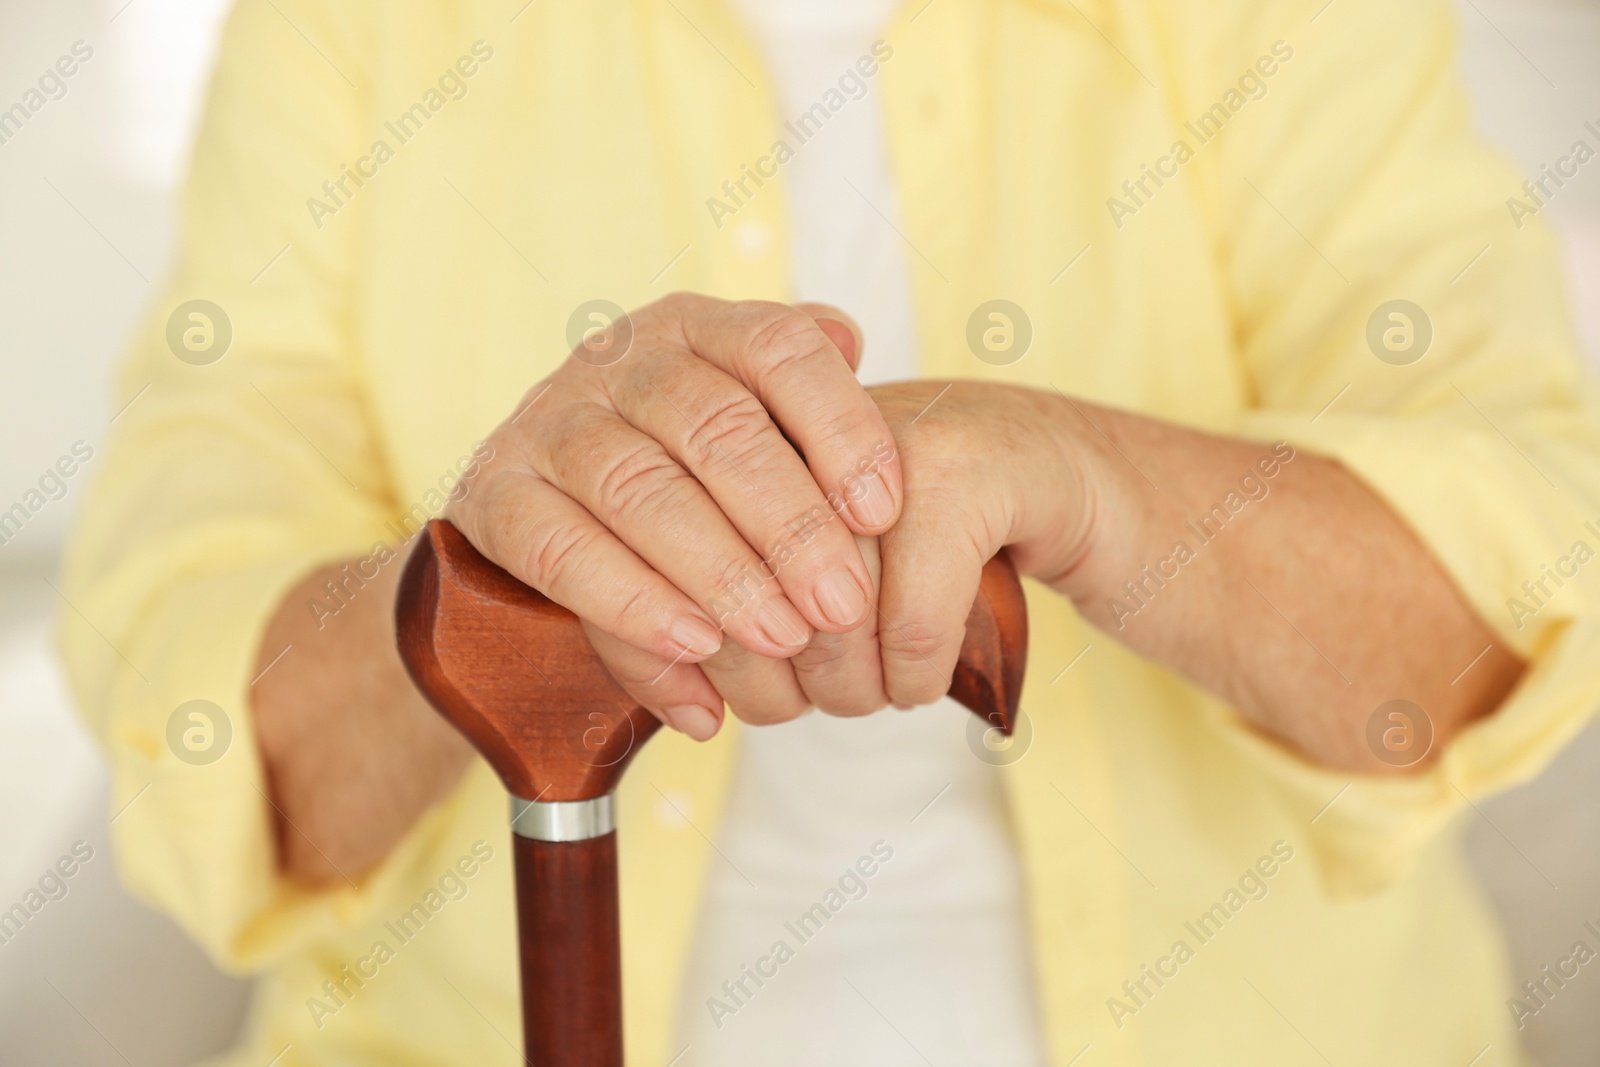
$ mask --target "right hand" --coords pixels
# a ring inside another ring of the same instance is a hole
[[[848,316],[829,306],[727,301],[676,293],[630,314],[631,345],[619,360],[604,347],[627,339],[615,326],[584,341],[556,371],[529,390],[514,413],[490,435],[494,456],[475,473],[446,515],[483,554],[579,617],[602,662],[635,700],[684,733],[704,741],[720,728],[724,696],[741,719],[770,722],[801,715],[810,703],[788,660],[810,644],[814,631],[843,635],[875,617],[874,581],[853,535],[876,536],[893,526],[902,504],[901,472],[888,427],[854,373],[860,341]],[[864,708],[882,693],[875,672],[852,701]]]

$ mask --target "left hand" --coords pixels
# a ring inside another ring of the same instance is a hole
[[[807,697],[825,712],[846,704],[860,713],[864,688],[882,687],[866,705],[914,706],[933,702],[947,693],[984,563],[1008,545],[1019,572],[1054,584],[1068,575],[1087,553],[1095,511],[1098,451],[1080,445],[1069,428],[1077,422],[1056,394],[996,383],[916,381],[872,387],[869,392],[889,425],[904,479],[904,509],[896,525],[877,540],[878,553],[863,553],[881,586],[874,657],[869,626],[841,636],[817,633],[809,646],[791,661]]]
[[[882,576],[876,634],[820,635],[791,661],[808,697],[826,711],[841,692],[865,706],[864,690],[902,706],[931,702],[946,693],[985,561],[1005,546],[1018,570],[1072,601],[1081,618],[1130,650],[1176,672],[1226,702],[1257,728],[1323,765],[1372,774],[1411,773],[1447,746],[1461,729],[1497,708],[1522,677],[1526,664],[1477,614],[1440,563],[1384,500],[1340,463],[1287,446],[1213,434],[1044,390],[963,381],[902,383],[869,389],[898,448],[904,487],[902,516],[863,560]],[[1374,711],[1401,693],[1431,725],[1431,746],[1399,765],[1377,749],[1368,734]]]

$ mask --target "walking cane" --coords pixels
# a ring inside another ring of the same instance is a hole
[[[525,1055],[535,1067],[622,1067],[623,1043],[615,820],[612,794],[631,756],[657,729],[659,720],[628,697],[606,671],[571,614],[483,558],[451,524],[432,521],[406,563],[395,610],[400,652],[414,681],[434,706],[468,738],[502,779],[511,796]],[[1026,649],[1026,609],[1016,572],[1003,552],[985,566],[949,695],[1008,735],[1018,706]]]

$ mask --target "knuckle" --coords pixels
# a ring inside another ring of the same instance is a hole
[[[890,695],[899,703],[925,704],[938,699],[947,693],[950,679],[939,666],[954,657],[950,656],[955,637],[941,628],[918,622],[912,621],[882,628],[879,634],[879,641],[890,681],[888,687]]]
[[[687,290],[674,290],[641,309],[636,319],[642,318],[647,328],[663,337],[682,341],[688,323],[705,323],[716,315],[716,309],[726,303],[716,298]]]
[[[818,632],[813,638],[812,642],[791,660],[797,672],[806,676],[814,676],[826,673],[848,660],[853,652],[855,634],[832,635]]]
[[[793,309],[778,305],[763,305],[753,318],[745,344],[745,350],[751,362],[751,369],[756,380],[764,384],[777,374],[824,352],[832,344],[809,317]]]
[[[762,600],[766,593],[770,580],[761,566],[738,558],[721,564],[713,579],[715,583],[711,611],[719,626],[727,626],[731,621]]]
[[[798,693],[771,697],[756,701],[742,701],[738,704],[729,704],[733,714],[748,725],[776,725],[794,720],[809,710],[810,704]]]
[[[688,485],[687,476],[664,450],[652,442],[638,447],[601,466],[596,476],[596,498],[603,512],[610,518],[647,516],[656,513],[680,497]]]
[[[496,472],[484,480],[476,492],[447,511],[446,515],[475,546],[493,561],[509,567],[523,557],[533,534],[534,521],[526,501],[522,479],[505,472]]]
[[[706,463],[724,459],[737,464],[740,458],[751,459],[767,445],[763,441],[775,428],[764,406],[750,393],[740,390],[712,404],[691,421],[687,442],[697,453],[699,461]]]
[[[914,670],[905,676],[892,678],[888,685],[888,692],[892,701],[899,704],[918,706],[934,703],[947,694],[946,683],[924,665],[921,671]]]
[[[479,550],[489,554],[496,550],[490,538],[494,537],[494,531],[487,529],[482,517],[493,510],[492,503],[500,479],[485,467],[480,469],[470,481],[463,480],[469,488],[458,497],[448,500],[440,516],[454,524]]]
[[[885,702],[881,695],[858,686],[826,687],[807,687],[807,694],[818,709],[827,714],[839,717],[859,717],[871,714],[884,706]]]
[[[933,624],[914,619],[885,624],[880,630],[879,643],[885,655],[917,662],[934,661],[950,641],[950,636],[943,628]]]
[[[759,357],[797,347],[801,338],[817,332],[813,321],[801,312],[781,304],[755,301],[746,304],[743,309],[748,316],[746,343],[747,351]]]
[[[616,425],[600,406],[588,401],[578,403],[555,405],[530,427],[530,436],[534,439],[529,449],[529,462],[542,457],[560,484],[574,484],[579,482],[584,471],[592,469],[595,457],[605,454]]]
[[[525,569],[539,589],[546,592],[569,585],[579,579],[577,574],[595,541],[596,533],[591,530],[559,523],[547,523],[533,528],[529,533]]]
[[[569,378],[558,369],[528,387],[519,398],[512,409],[495,428],[491,434],[491,439],[516,439],[526,434],[527,428],[535,423],[536,419],[523,417],[531,410],[539,407],[541,415],[553,408],[563,406],[572,399],[572,393],[567,384]]]
[[[691,292],[683,290],[675,290],[666,294],[647,306],[645,310],[655,309],[675,316],[687,313],[693,304],[694,296]]]

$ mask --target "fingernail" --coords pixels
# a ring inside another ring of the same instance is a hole
[[[707,622],[697,617],[688,616],[677,619],[671,626],[669,634],[674,641],[694,655],[705,657],[714,654],[721,648],[721,633]]]
[[[858,523],[867,528],[877,528],[885,525],[892,520],[894,512],[893,501],[881,472],[875,472],[865,479],[866,491],[860,499],[851,502],[850,508]]]
[[[806,644],[810,639],[811,634],[809,628],[793,606],[783,599],[772,599],[763,604],[758,611],[757,622],[764,634],[775,644],[783,648],[797,648]]]
[[[719,719],[707,708],[696,704],[664,708],[663,713],[669,725],[697,741],[707,741],[716,734],[720,726]]]
[[[867,606],[866,596],[853,576],[844,568],[836,568],[825,573],[815,584],[814,595],[823,613],[830,622],[839,626],[849,626],[860,620]]]

